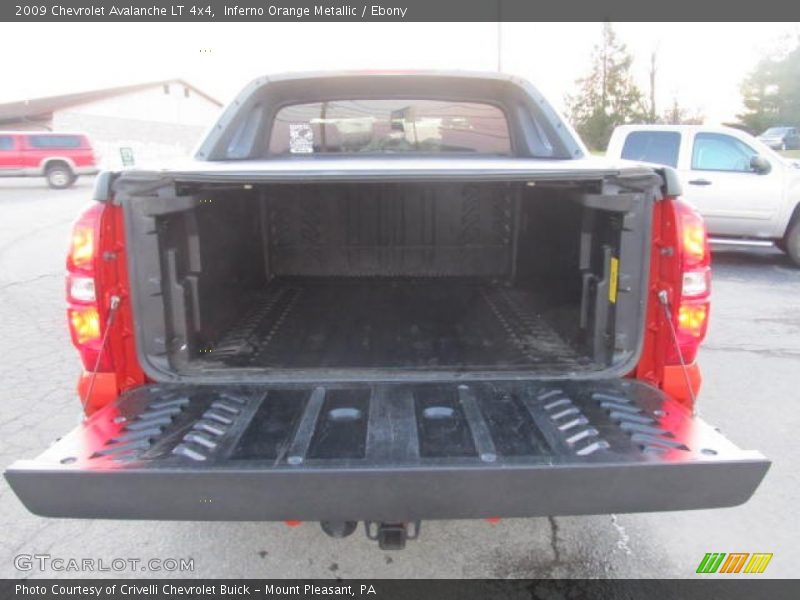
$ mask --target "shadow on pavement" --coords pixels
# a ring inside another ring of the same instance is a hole
[[[800,271],[800,267],[795,265],[787,255],[776,248],[752,248],[725,246],[724,248],[712,246],[712,268],[724,270],[731,268],[737,268],[740,273],[742,269],[747,271],[771,267],[777,267]]]

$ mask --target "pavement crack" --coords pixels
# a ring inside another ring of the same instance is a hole
[[[628,543],[630,541],[630,537],[627,533],[623,525],[620,523],[616,514],[611,514],[611,523],[617,533],[618,537],[616,547],[623,551],[626,555],[631,556],[633,553]]]
[[[30,284],[47,278],[63,276],[63,272],[56,273],[48,273],[42,274],[30,279],[14,281],[6,283],[0,286],[0,290],[4,290],[13,287]]]
[[[753,354],[770,358],[778,358],[793,359],[800,358],[800,352],[796,351],[770,348],[752,348],[737,346],[711,345],[702,345],[703,351],[734,352]]]
[[[550,545],[554,557],[553,562],[553,566],[559,565],[561,562],[561,553],[558,546],[559,528],[557,521],[554,516],[547,516],[550,527]]]

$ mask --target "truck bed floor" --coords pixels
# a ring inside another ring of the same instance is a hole
[[[479,281],[455,279],[329,278],[292,278],[273,281],[265,290],[255,293],[244,316],[216,343],[212,343],[200,362],[221,364],[227,367],[338,368],[356,367],[493,368],[531,366],[539,370],[584,370],[598,367],[564,341],[536,309],[542,303],[535,293]]]

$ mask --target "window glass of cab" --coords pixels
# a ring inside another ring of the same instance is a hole
[[[74,135],[32,135],[28,137],[30,147],[43,149],[56,148],[76,148],[81,147],[81,140],[80,136]]]
[[[0,151],[9,150],[14,149],[14,145],[13,138],[10,136],[4,135],[0,135]]]
[[[699,133],[695,136],[692,157],[692,169],[697,170],[738,172],[752,172],[751,159],[758,153],[745,143],[729,135],[717,133]]]
[[[272,125],[268,147],[270,155],[380,153],[463,153],[489,155],[510,155],[512,151],[508,124],[504,111],[495,106],[476,102],[397,98],[386,99],[335,100],[285,106],[277,112]]]
[[[622,158],[632,160],[659,164],[673,167],[677,166],[681,137],[680,133],[672,131],[635,131],[628,134],[622,150]]]

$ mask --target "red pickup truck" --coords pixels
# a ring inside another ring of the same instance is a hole
[[[592,158],[572,130],[530,84],[512,77],[481,74],[345,74],[280,75],[254,81],[231,103],[188,164],[171,168],[104,173],[98,179],[94,203],[76,222],[67,263],[68,324],[85,369],[77,388],[88,418],[37,458],[14,463],[5,474],[18,497],[36,514],[57,517],[211,520],[314,520],[333,536],[351,534],[360,520],[383,548],[401,548],[423,519],[507,517],[696,509],[745,503],[765,475],[770,462],[757,452],[741,450],[693,413],[701,378],[694,358],[707,329],[710,302],[710,256],[702,219],[682,201],[674,172]]]
[[[77,133],[49,132],[0,132],[0,177],[45,177],[49,186],[55,189],[64,189],[70,187],[80,175],[93,175],[98,173],[95,154],[86,135]]]

